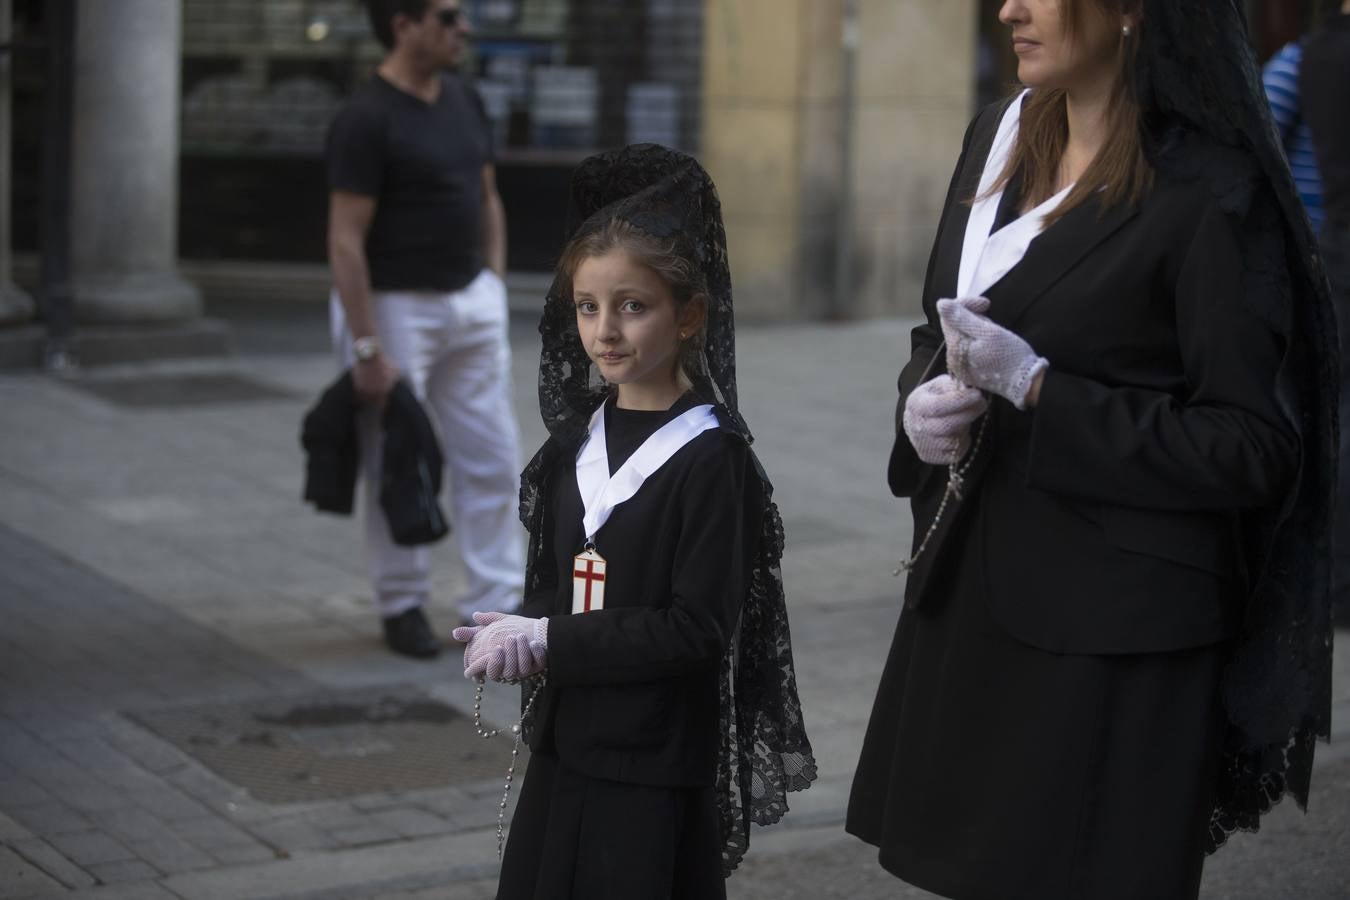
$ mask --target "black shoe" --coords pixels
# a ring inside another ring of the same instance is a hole
[[[441,644],[435,637],[421,607],[414,607],[398,615],[383,619],[384,638],[387,644],[394,652],[411,657],[424,659],[436,657],[441,652]]]

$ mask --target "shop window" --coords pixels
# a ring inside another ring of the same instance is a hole
[[[182,179],[181,252],[187,257],[316,260],[323,259],[323,146],[330,118],[354,88],[369,78],[384,52],[370,33],[365,7],[357,0],[185,0],[182,84]],[[570,168],[594,151],[646,140],[695,151],[699,142],[703,0],[462,0],[476,33],[467,65],[494,123],[500,185],[510,221],[513,267],[548,268],[556,251]]]

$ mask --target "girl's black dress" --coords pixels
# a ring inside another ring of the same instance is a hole
[[[746,520],[748,455],[744,443],[713,428],[684,446],[614,513],[595,539],[608,564],[604,610],[570,616],[572,557],[584,547],[573,457],[563,455],[553,476],[548,523],[553,535],[555,574],[528,599],[524,614],[550,616],[548,680],[531,740],[532,753],[504,854],[498,900],[665,900],[713,900],[725,896],[719,824],[713,786],[720,737],[718,669],[738,616],[755,533]],[[623,410],[608,400],[604,414],[611,475],[658,428],[696,404],[688,395],[666,411]]]
[[[716,897],[749,848],[751,825],[774,825],[787,813],[789,794],[807,788],[818,775],[797,695],[789,622],[780,569],[785,537],[768,476],[750,448],[752,434],[738,407],[732,287],[720,203],[711,178],[691,156],[659,145],[637,144],[586,158],[572,174],[566,232],[575,241],[619,223],[669,245],[677,256],[694,263],[706,313],[705,327],[681,352],[681,366],[693,389],[664,415],[620,412],[578,338],[570,282],[561,272],[548,291],[540,324],[539,402],[549,437],[522,472],[520,515],[530,536],[523,615],[550,617],[547,686],[525,726],[533,756],[503,867],[502,897]],[[696,403],[712,405],[718,423],[676,452],[630,500],[618,506],[594,539],[607,562],[605,609],[570,616],[573,557],[583,548],[582,510],[574,464],[600,404],[607,403],[606,430],[611,473],[657,427]],[[661,805],[669,816],[647,815]]]

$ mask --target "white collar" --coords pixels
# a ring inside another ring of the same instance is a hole
[[[1072,184],[997,232],[992,231],[1004,190],[989,192],[1005,169],[1016,142],[1022,105],[1029,91],[1024,92],[1009,105],[1001,120],[980,180],[976,199],[967,220],[955,297],[982,296],[1022,260],[1033,240],[1044,230],[1046,217],[1058,207],[1073,189]]]
[[[583,525],[588,544],[593,544],[595,537],[615,508],[635,495],[650,475],[657,471],[680,449],[704,431],[719,427],[711,404],[695,406],[668,422],[647,438],[639,448],[610,477],[604,419],[606,404],[602,403],[592,416],[589,437],[579,450],[576,465],[576,479],[584,507]]]

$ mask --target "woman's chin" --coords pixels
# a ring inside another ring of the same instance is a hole
[[[1037,67],[1024,61],[1018,65],[1018,80],[1025,88],[1034,89],[1039,89],[1045,87],[1044,79],[1038,76],[1038,72]]]

